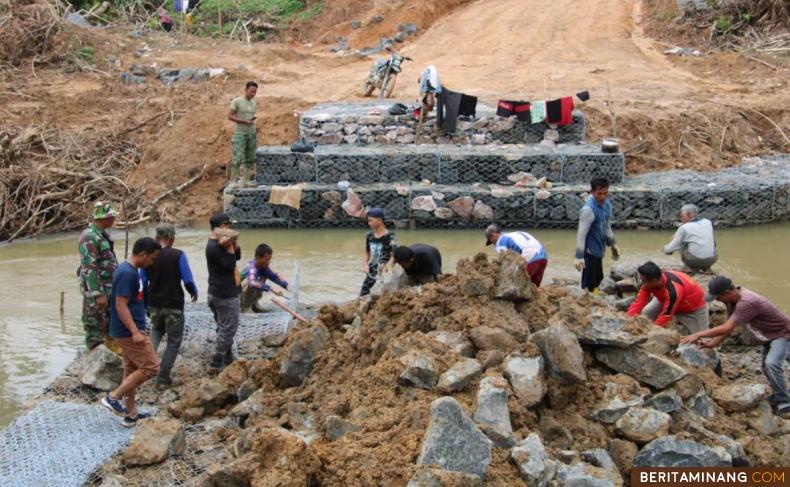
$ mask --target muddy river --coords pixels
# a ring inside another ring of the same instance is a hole
[[[0,395],[0,426],[8,425],[19,408],[64,370],[83,343],[80,315],[81,301],[75,275],[77,265],[76,234],[68,234],[0,246]],[[293,274],[295,264],[299,263],[303,302],[308,304],[331,300],[345,300],[355,296],[363,279],[364,230],[250,230],[242,232],[241,243],[245,260],[251,257],[256,245],[264,241],[275,249],[273,268],[288,278]],[[732,277],[743,285],[763,294],[790,313],[790,224],[720,230],[718,240],[720,260],[715,269]],[[399,244],[430,243],[442,250],[445,271],[453,271],[458,259],[486,249],[481,231],[397,231],[397,239]],[[574,235],[572,231],[537,230],[532,233],[544,243],[551,257],[546,278],[574,278],[578,276],[572,265]],[[617,235],[624,260],[644,260],[656,255],[671,236],[671,232],[619,231]],[[207,231],[195,229],[180,232],[176,245],[187,253],[204,302],[207,274],[203,252]],[[124,254],[124,237],[122,232],[114,232],[119,258]],[[59,310],[61,293],[65,293],[63,317]]]

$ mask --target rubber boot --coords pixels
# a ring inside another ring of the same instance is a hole
[[[246,164],[242,166],[242,175],[241,179],[244,187],[257,187],[257,184],[255,180],[254,171],[251,165]]]
[[[214,354],[211,361],[209,365],[209,371],[208,369],[209,374],[216,374],[220,372],[223,367],[224,358],[223,354]]]
[[[239,175],[239,167],[237,166],[231,165],[230,179],[229,180],[228,187],[232,188],[237,187],[238,187],[240,182]]]
[[[234,362],[236,358],[231,350],[229,350],[225,355],[223,358],[223,365],[225,366],[229,365]]]

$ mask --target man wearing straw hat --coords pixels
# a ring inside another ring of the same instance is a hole
[[[109,317],[110,313],[108,302],[111,293],[113,273],[117,267],[117,261],[114,251],[114,243],[107,230],[113,226],[117,213],[108,202],[96,201],[93,210],[93,222],[80,235],[78,242],[78,248],[80,256],[80,266],[78,272],[80,288],[83,299],[82,321],[85,331],[85,340],[87,348],[91,350],[103,343],[108,336]]]

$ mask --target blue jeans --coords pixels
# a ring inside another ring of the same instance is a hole
[[[790,397],[788,394],[788,388],[784,377],[783,368],[783,364],[790,352],[790,339],[784,338],[777,338],[763,345],[762,355],[763,359],[762,368],[765,375],[774,392],[773,397],[773,402],[779,407],[786,405],[790,405]]]

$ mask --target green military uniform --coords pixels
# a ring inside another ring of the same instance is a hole
[[[113,248],[114,243],[108,233],[95,223],[91,223],[80,235],[78,245],[80,256],[79,281],[83,302],[82,321],[86,335],[86,344],[89,350],[104,342],[104,339],[108,332],[109,320],[109,300],[111,292],[113,274],[118,264]],[[94,217],[98,219],[114,216],[115,212],[109,205],[98,205],[94,211]],[[107,307],[100,307],[97,303],[97,298],[102,296],[107,297],[108,303]]]
[[[256,137],[256,127],[254,124],[250,125],[237,123],[232,138],[232,151],[233,155],[232,166],[232,180],[237,175],[240,167],[242,170],[242,177],[245,179],[252,175],[252,167],[255,161],[256,157],[257,142]],[[230,110],[234,112],[237,117],[244,120],[251,120],[256,116],[257,104],[255,100],[248,99],[244,96],[233,99],[230,105]]]

